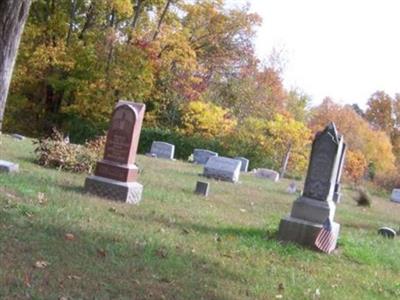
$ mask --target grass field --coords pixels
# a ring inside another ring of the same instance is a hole
[[[11,175],[0,174],[0,299],[400,299],[400,243],[398,239],[388,240],[377,235],[377,229],[381,226],[399,227],[400,207],[385,198],[374,197],[371,208],[356,207],[351,190],[345,189],[342,203],[337,207],[336,220],[342,225],[338,248],[332,256],[291,245],[281,245],[275,238],[280,218],[288,213],[296,196],[287,194],[288,179],[275,183],[256,178],[249,174],[241,175],[240,183],[232,184],[210,180],[210,196],[206,198],[192,194],[202,167],[178,161],[168,161],[139,156],[138,163],[143,170],[139,180],[144,186],[143,200],[137,207],[108,201],[84,194],[83,187],[85,176],[39,167],[34,162],[33,146],[31,140],[18,141],[1,135],[0,158],[20,163],[20,173]]]

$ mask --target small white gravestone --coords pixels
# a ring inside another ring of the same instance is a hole
[[[273,170],[267,169],[265,169],[261,168],[256,170],[255,175],[256,177],[268,179],[273,181],[276,182],[279,180],[279,173]]]
[[[393,189],[392,192],[390,199],[393,202],[400,203],[400,189]]]
[[[167,143],[165,142],[153,141],[150,152],[151,155],[155,155],[155,157],[160,158],[170,159],[173,160],[174,158],[175,146],[172,144]]]
[[[289,185],[287,189],[287,191],[288,193],[293,194],[297,192],[297,187],[295,182],[293,180]]]
[[[218,153],[209,150],[201,149],[194,149],[193,154],[193,159],[194,163],[205,165],[210,157],[218,157]]]
[[[8,161],[0,160],[0,172],[4,172],[8,173],[17,172],[19,171],[19,165],[15,163],[10,162]]]
[[[241,172],[248,172],[248,170],[249,160],[243,157],[236,157],[233,159],[241,161],[242,165],[241,163]]]
[[[204,176],[231,182],[237,182],[239,179],[241,165],[241,161],[225,157],[210,157],[204,167],[203,174]]]

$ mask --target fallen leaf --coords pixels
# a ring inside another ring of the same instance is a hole
[[[274,297],[277,299],[282,299],[283,297],[283,295],[281,294],[279,294]]]
[[[221,237],[217,234],[215,234],[214,239],[216,242],[221,242],[222,241]]]
[[[47,202],[47,198],[46,198],[44,193],[40,192],[39,191],[37,197],[39,204],[43,204]]]
[[[184,228],[182,230],[183,234],[189,234],[190,231],[188,229]]]
[[[103,249],[97,249],[97,253],[98,257],[105,257],[106,255],[106,251]]]
[[[157,256],[161,258],[166,258],[168,255],[168,251],[166,249],[162,248],[159,249],[155,251],[157,252],[155,253],[156,255]]]
[[[239,210],[242,212],[246,212],[246,210],[242,208]]]
[[[283,283],[279,283],[278,287],[278,291],[282,292],[284,290],[284,286]]]
[[[30,275],[27,273],[25,273],[24,276],[24,282],[25,286],[30,288],[31,286],[30,279]]]
[[[71,280],[79,280],[82,278],[80,276],[72,275],[68,275],[67,278]]]
[[[75,238],[75,236],[71,233],[66,233],[65,235],[65,239],[68,240],[74,240]]]
[[[42,269],[47,267],[50,264],[46,261],[42,260],[38,261],[36,261],[34,265],[34,267]]]

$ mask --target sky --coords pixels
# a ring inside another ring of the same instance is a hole
[[[400,0],[227,0],[229,5],[242,5],[249,3],[251,12],[257,12],[263,19],[263,24],[257,31],[257,37],[255,41],[256,53],[260,59],[266,59],[273,48],[282,51],[286,64],[283,76],[285,87],[290,88],[298,88],[305,93],[311,96],[313,105],[319,104],[324,97],[328,96],[338,103],[356,103],[364,108],[369,97],[377,90],[383,90],[392,96],[400,91]]]

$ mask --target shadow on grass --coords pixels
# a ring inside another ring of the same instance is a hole
[[[133,237],[120,236],[90,229],[83,230],[74,224],[63,226],[27,217],[12,209],[2,209],[0,213],[0,228],[9,228],[0,238],[0,298],[13,297],[47,299],[56,299],[62,297],[90,299],[233,299],[218,284],[235,286],[243,280],[239,276],[216,261],[212,261],[184,249],[163,243],[154,237],[148,238],[143,235]],[[33,267],[36,261],[45,261],[49,264],[43,268]],[[72,233],[74,237],[71,241],[65,238],[65,233]]]

